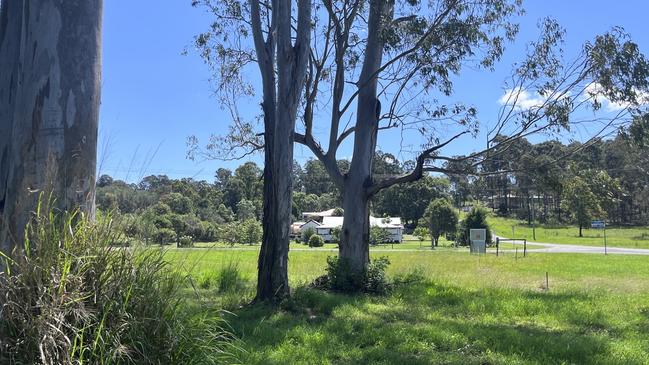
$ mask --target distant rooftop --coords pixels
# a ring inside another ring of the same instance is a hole
[[[402,222],[400,217],[387,217],[383,218],[370,216],[370,226],[377,226],[381,228],[403,228]],[[336,228],[342,226],[344,217],[325,216],[323,219],[323,223],[318,228],[324,229],[329,228]]]

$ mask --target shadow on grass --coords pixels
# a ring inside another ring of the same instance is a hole
[[[545,293],[507,289],[488,289],[472,290],[455,286],[432,283],[416,283],[397,287],[392,294],[384,297],[350,296],[298,287],[292,299],[278,308],[262,305],[255,305],[240,309],[229,319],[234,329],[246,344],[248,351],[244,363],[263,364],[425,364],[451,363],[456,364],[575,363],[641,363],[646,354],[631,353],[627,359],[611,359],[609,342],[620,335],[599,310],[596,298],[584,293]]]

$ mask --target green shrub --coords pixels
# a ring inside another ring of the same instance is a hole
[[[458,242],[462,245],[469,245],[470,243],[469,237],[470,229],[479,229],[483,228],[486,229],[486,243],[490,244],[492,239],[491,230],[487,222],[487,212],[483,207],[474,206],[470,212],[466,215],[465,219],[461,222],[459,226],[458,237],[457,236]]]
[[[55,214],[38,208],[27,229],[24,250],[16,261],[6,260],[5,271],[0,274],[0,364],[161,364],[218,363],[226,356],[232,336],[223,330],[223,321],[208,318],[185,310],[187,303],[182,291],[186,284],[184,277],[177,274],[165,260],[163,251],[155,249],[114,249],[113,244],[118,237],[108,219],[93,223],[75,214]]]
[[[190,236],[183,236],[178,239],[178,247],[193,247],[194,245],[194,241],[192,237]]]
[[[260,222],[254,219],[250,219],[239,223],[237,235],[238,237],[237,241],[242,244],[246,244],[250,245],[257,244],[262,240],[263,234],[263,230]]]
[[[316,234],[310,237],[308,243],[310,248],[311,247],[323,247],[324,245],[324,239],[320,236]]]
[[[155,231],[153,239],[154,239],[155,243],[162,245],[167,244],[176,240],[176,234],[172,229],[164,228],[160,228]]]
[[[339,243],[340,241],[341,233],[342,231],[340,227],[335,227],[331,229],[332,242],[335,242]]]
[[[232,222],[224,224],[220,227],[219,238],[233,247],[238,241],[239,236],[238,231],[239,231],[238,222]]]
[[[314,228],[310,227],[306,229],[301,233],[302,242],[303,241],[304,243],[308,243],[310,239],[313,235],[316,235],[316,232]]]
[[[388,292],[390,285],[388,281],[386,270],[390,263],[389,259],[384,256],[371,261],[368,265],[365,275],[365,292],[371,293],[382,294]]]
[[[390,241],[391,239],[390,235],[386,229],[376,226],[372,226],[369,233],[370,235],[370,244],[372,245],[376,245],[386,243]]]
[[[360,269],[350,264],[348,260],[330,256],[327,259],[326,277],[317,279],[317,286],[336,291],[345,292],[361,292],[375,294],[384,294],[388,292],[391,287],[386,274],[386,270],[390,263],[387,257],[381,257],[372,261],[368,264],[366,269]]]
[[[418,225],[413,232],[413,234],[418,240],[424,242],[422,241],[426,240],[429,235],[429,231],[428,227],[420,225]]]

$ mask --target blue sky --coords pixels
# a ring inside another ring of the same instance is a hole
[[[106,173],[120,179],[135,181],[149,174],[166,174],[172,178],[191,177],[212,181],[214,172],[219,167],[234,168],[243,162],[228,162],[212,161],[194,162],[186,159],[186,137],[195,135],[205,141],[211,134],[226,130],[229,120],[228,114],[220,109],[209,82],[209,71],[200,58],[191,48],[193,37],[206,29],[212,19],[201,9],[192,8],[189,0],[156,1],[152,0],[111,0],[105,2],[104,20],[102,104],[101,108],[98,162],[99,174]],[[511,63],[520,58],[524,44],[538,34],[536,26],[538,19],[548,16],[555,18],[567,29],[566,50],[575,50],[585,41],[616,26],[624,27],[645,54],[649,54],[649,33],[646,26],[646,15],[649,11],[649,2],[644,0],[594,1],[572,0],[526,0],[524,6],[527,13],[517,21],[521,24],[521,32],[516,43],[509,46],[507,53],[494,72],[467,70],[456,81],[454,99],[476,106],[483,118],[488,119],[496,115],[499,107],[498,101],[503,93],[503,82],[511,70]],[[466,139],[448,147],[447,154],[461,154],[470,152],[476,145],[484,145],[484,139]],[[399,150],[399,137],[395,134],[379,137],[378,148],[398,154]],[[302,162],[312,156],[306,148],[296,147],[295,157]],[[346,145],[339,153],[339,157],[347,157],[350,149]],[[184,49],[190,49],[187,55],[182,54]],[[259,162],[260,158],[247,158]]]

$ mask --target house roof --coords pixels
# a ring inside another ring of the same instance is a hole
[[[300,228],[307,224],[312,222],[318,226],[322,225],[318,222],[312,219],[313,220],[310,220],[306,222],[301,222],[303,223],[299,226]]]
[[[403,228],[402,222],[400,217],[391,217],[379,218],[370,216],[370,226],[377,226],[383,228]],[[344,217],[323,217],[323,223],[317,228],[334,228],[342,226]]]
[[[303,212],[302,215],[304,217],[328,217],[332,216],[335,210],[335,208],[333,209],[331,209],[319,212]]]
[[[323,221],[322,225],[317,228],[333,228],[340,227],[342,226],[344,217],[325,216],[324,218],[323,216]]]

